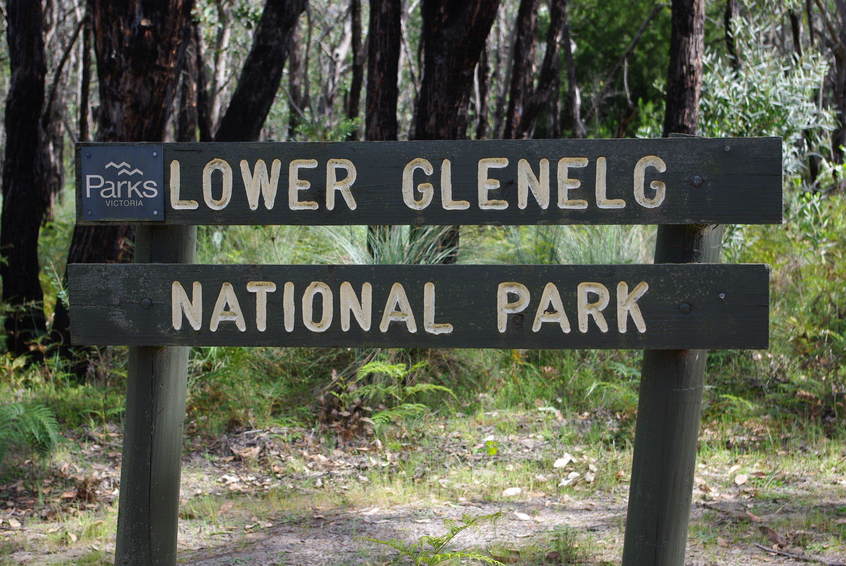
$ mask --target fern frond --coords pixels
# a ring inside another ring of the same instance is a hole
[[[59,441],[58,424],[53,413],[49,408],[39,405],[30,405],[19,403],[0,405],[0,461],[1,463],[8,449],[14,446],[31,449],[42,455],[46,454],[53,450]]]
[[[364,540],[393,548],[405,556],[411,557],[413,558],[416,553],[416,549],[414,547],[397,540],[382,540],[369,537],[364,537]]]
[[[443,392],[457,399],[457,397],[451,389],[445,386],[429,383],[420,383],[404,388],[403,392],[406,397],[410,397],[419,393],[430,392]]]
[[[376,374],[383,374],[393,379],[398,380],[404,377],[407,372],[407,366],[404,364],[392,364],[382,361],[376,360],[367,363],[358,370],[357,375],[359,379]]]
[[[374,413],[371,417],[374,423],[380,425],[398,422],[414,416],[418,416],[429,411],[428,406],[417,403],[405,403],[395,407]]]
[[[427,564],[438,564],[449,561],[461,559],[467,559],[472,560],[486,564],[498,566],[505,566],[503,563],[491,557],[482,554],[471,552],[461,552],[457,551],[453,552],[438,553],[428,557]]]

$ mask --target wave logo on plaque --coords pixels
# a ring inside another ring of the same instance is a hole
[[[80,201],[81,217],[88,220],[135,221],[144,220],[156,222],[164,220],[164,180],[162,147],[158,143],[128,146],[87,146],[80,153],[79,181],[82,188]]]

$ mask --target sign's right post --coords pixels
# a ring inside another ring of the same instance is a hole
[[[644,353],[623,554],[623,566],[684,566],[685,552],[695,467],[707,350],[651,350]],[[655,263],[719,263],[723,227],[716,225],[664,225],[659,227],[655,253]],[[690,312],[696,305],[679,304],[680,312]]]

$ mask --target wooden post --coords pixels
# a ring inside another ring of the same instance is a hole
[[[185,406],[188,347],[131,347],[129,353],[127,393],[115,564],[122,566],[176,565],[177,532],[182,434]],[[143,226],[137,228],[135,263],[192,263],[194,259],[197,229],[186,226]],[[137,297],[144,307],[145,297]]]
[[[645,351],[642,372],[622,566],[684,566],[684,561],[696,457],[705,365],[708,351],[700,350]],[[713,225],[665,225],[659,227],[654,263],[715,263],[719,261],[722,227]],[[684,303],[678,305],[680,312],[691,312],[697,306]]]

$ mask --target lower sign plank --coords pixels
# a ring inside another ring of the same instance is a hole
[[[540,349],[609,348],[627,349],[766,348],[768,344],[768,267],[761,265],[720,265],[702,264],[542,266],[341,266],[106,264],[73,264],[69,271],[72,340],[77,344],[118,345],[235,345],[250,346],[499,348]]]

